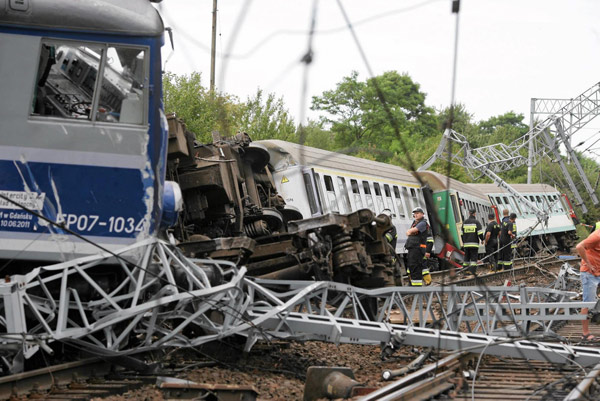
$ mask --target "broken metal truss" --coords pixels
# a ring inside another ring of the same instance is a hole
[[[13,275],[0,283],[0,355],[9,372],[18,372],[24,368],[24,361],[42,349],[51,354],[53,344],[64,342],[100,356],[122,356],[167,347],[190,347],[235,335],[246,336],[248,351],[256,341],[276,338],[366,344],[382,344],[388,351],[401,344],[430,346],[453,350],[475,347],[476,351],[561,361],[572,359],[584,365],[600,362],[600,350],[556,344],[533,342],[530,337],[551,336],[553,323],[559,320],[581,320],[575,308],[594,307],[593,303],[570,301],[574,293],[542,288],[508,287],[432,287],[417,289],[401,287],[367,290],[332,282],[294,282],[254,280],[245,277],[245,268],[238,268],[233,263],[211,260],[188,259],[176,248],[159,240],[146,240],[114,254],[107,253],[35,269],[23,275]],[[109,284],[95,279],[99,269],[111,267],[122,272],[123,279]]]
[[[580,194],[573,181],[559,152],[559,147],[564,146],[570,158],[574,163],[582,182],[594,204],[598,204],[598,199],[570,144],[569,137],[582,128],[600,113],[600,82],[567,103],[555,113],[536,125],[526,134],[509,144],[500,143],[472,149],[464,136],[450,129],[445,130],[439,146],[431,157],[420,167],[418,171],[426,170],[439,158],[443,158],[465,168],[472,174],[476,171],[481,172],[494,180],[497,184],[510,191],[509,186],[496,175],[501,172],[507,171],[526,164],[535,165],[545,156],[551,156],[559,165],[577,201],[585,214],[587,209]],[[543,213],[538,208],[522,199],[525,203],[535,211],[540,220],[544,220]],[[451,143],[458,145],[458,149],[451,149]]]

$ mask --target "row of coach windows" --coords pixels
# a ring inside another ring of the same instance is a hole
[[[565,211],[558,195],[523,195],[526,199],[540,209],[557,213],[561,213]],[[517,201],[513,196],[496,196],[492,198],[500,209],[508,209],[522,215],[527,213],[522,212],[528,210],[526,206]]]
[[[476,210],[476,217],[482,224],[484,227],[487,223],[487,215],[492,212],[491,207],[478,203],[468,200],[464,200],[464,204],[466,205],[467,212],[472,209]]]
[[[318,191],[324,194],[322,197],[322,203],[328,208],[323,212],[337,212],[345,214],[359,209],[366,208],[376,211],[378,213],[385,209],[389,209],[399,218],[406,218],[406,215],[411,216],[412,209],[419,206],[423,206],[420,200],[422,196],[420,189],[410,188],[362,180],[350,179],[348,184],[347,179],[343,177],[333,177],[329,175],[323,175],[324,191]],[[316,181],[320,184],[320,178],[319,174],[315,174]],[[337,179],[337,189],[334,185],[334,178]]]

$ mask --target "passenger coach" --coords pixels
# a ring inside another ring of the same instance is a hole
[[[273,176],[277,189],[287,204],[297,207],[305,218],[335,212],[346,214],[366,207],[378,214],[388,208],[393,214],[392,220],[398,232],[397,253],[405,253],[406,232],[413,220],[411,211],[418,206],[426,209],[422,191],[419,182],[406,170],[400,167],[279,140],[254,141],[251,145],[265,148],[269,153]]]
[[[470,187],[485,194],[500,215],[505,208],[517,214],[517,236],[522,237],[527,232],[532,230],[526,243],[535,251],[543,249],[568,251],[577,243],[577,237],[573,211],[567,197],[551,186],[546,184],[510,184],[513,188],[539,209],[548,212],[547,225],[538,222],[536,215],[525,204],[522,200],[494,184],[466,184]]]

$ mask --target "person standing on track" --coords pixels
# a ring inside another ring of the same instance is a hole
[[[593,302],[597,301],[596,290],[599,283],[600,285],[600,230],[596,230],[584,240],[577,244],[576,250],[581,258],[580,273],[580,277],[582,285],[583,298],[583,302]],[[581,314],[586,315],[586,319],[582,320],[582,341],[593,341],[598,339],[590,333],[589,326],[588,308],[582,308]]]
[[[423,287],[423,270],[424,262],[430,255],[427,251],[427,239],[429,235],[430,229],[428,224],[424,217],[424,211],[420,206],[412,210],[414,220],[411,226],[406,233],[408,237],[405,246],[408,252],[407,259],[407,272],[409,275],[411,286],[418,287]]]
[[[463,223],[461,233],[465,255],[463,265],[464,268],[468,270],[471,274],[476,275],[477,261],[480,242],[484,239],[483,234],[483,230],[481,224],[476,217],[476,210],[472,208],[469,212],[469,216]]]
[[[394,283],[392,284],[398,285],[402,285],[402,275],[396,252],[397,239],[398,237],[396,228],[393,223],[393,216],[391,210],[386,208],[382,212],[378,217],[382,218],[385,216],[388,220],[389,218],[390,228],[384,232],[384,237],[389,245],[389,250],[392,257],[392,262],[394,265],[394,273],[393,271]]]
[[[500,237],[499,268],[499,270],[506,269],[513,269],[513,249],[516,248],[516,214],[512,212],[507,220],[503,219],[501,226]]]
[[[484,241],[486,253],[486,259],[490,266],[490,271],[493,272],[497,271],[498,265],[498,239],[500,232],[500,226],[497,222],[494,213],[488,213],[488,223],[485,230]]]

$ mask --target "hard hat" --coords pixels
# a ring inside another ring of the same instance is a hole
[[[386,208],[381,211],[381,214],[387,215],[388,217],[392,217],[392,213],[390,209]]]
[[[419,213],[423,213],[424,215],[424,211],[421,207],[417,207],[413,209],[412,212],[413,214],[419,212]]]

